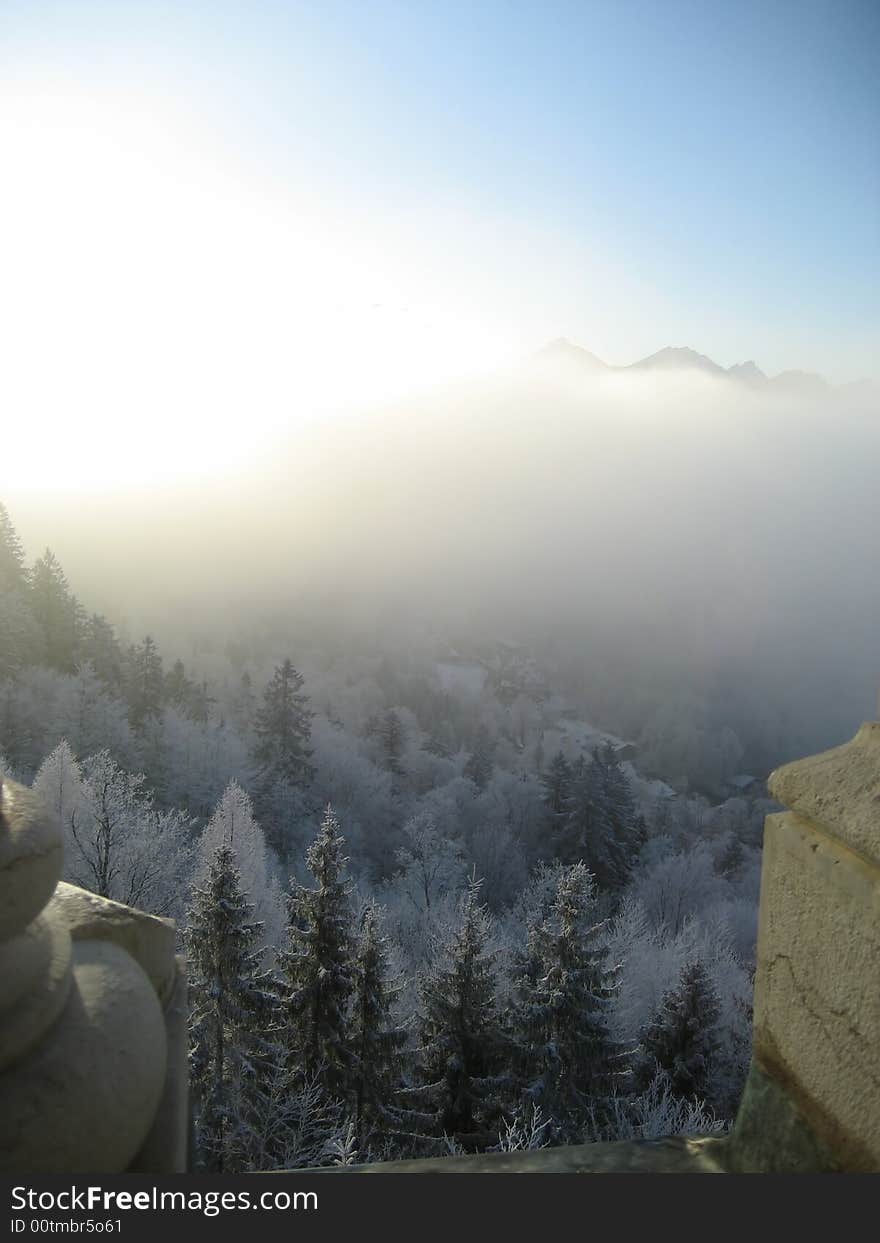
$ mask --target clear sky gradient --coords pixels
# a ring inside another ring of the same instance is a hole
[[[880,5],[874,0],[554,0],[222,2],[4,0],[0,7],[0,148],[5,168],[3,244],[15,274],[5,282],[3,322],[19,335],[10,353],[27,357],[26,334],[43,314],[42,348],[57,340],[82,370],[109,340],[128,366],[145,369],[145,356],[195,391],[192,365],[241,353],[241,373],[219,385],[227,395],[259,372],[269,401],[281,366],[330,377],[359,371],[366,396],[383,396],[396,365],[403,386],[529,352],[563,334],[614,363],[626,363],[668,344],[692,346],[725,366],[752,357],[770,374],[793,366],[820,371],[835,382],[880,374]],[[175,345],[177,329],[197,321],[211,326],[184,357]]]

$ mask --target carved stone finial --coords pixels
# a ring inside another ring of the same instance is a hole
[[[845,744],[820,754],[790,763],[774,771],[768,781],[769,790],[775,799],[876,863],[880,864],[880,721],[862,724],[854,738]]]
[[[185,990],[182,973],[174,954],[174,930],[171,924],[58,882],[63,863],[60,827],[32,791],[0,777],[0,1118],[0,1172],[120,1172],[130,1168],[160,1172],[184,1168],[186,1123]]]

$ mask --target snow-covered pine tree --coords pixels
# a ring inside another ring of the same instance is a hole
[[[248,1165],[248,1136],[260,1106],[267,1080],[282,1054],[276,1039],[277,998],[271,977],[259,968],[260,926],[249,921],[253,910],[243,891],[231,848],[221,845],[212,858],[205,883],[195,890],[186,933],[190,978],[191,1086],[195,1109],[195,1135],[199,1163],[208,1171],[222,1173],[240,1170]]]
[[[521,1092],[554,1119],[558,1139],[577,1137],[587,1108],[600,1108],[620,1070],[620,1053],[607,1028],[614,977],[597,942],[602,925],[593,924],[594,882],[584,863],[560,869],[556,891],[548,911],[536,913],[528,929],[526,946],[519,958],[511,1030],[514,1063]]]
[[[262,705],[256,714],[254,729],[257,740],[253,754],[261,784],[265,785],[281,781],[292,787],[306,785],[312,780],[313,770],[310,762],[311,752],[309,745],[313,713],[308,706],[308,697],[302,692],[303,678],[287,658],[276,670],[264,693]]]
[[[126,697],[129,708],[129,721],[134,729],[142,730],[148,722],[158,720],[161,715],[165,688],[162,658],[153,639],[148,634],[141,644],[131,647],[128,653],[126,675]]]
[[[381,913],[372,901],[364,910],[354,965],[354,987],[351,1012],[349,1038],[354,1061],[351,1073],[353,1117],[359,1149],[364,1150],[372,1132],[380,1132],[389,1124],[393,1124],[399,1111],[394,1109],[394,1096],[400,1085],[402,1073],[402,1054],[407,1032],[391,1017],[396,990],[389,978],[388,943],[380,928]]]
[[[584,863],[602,889],[618,890],[626,881],[629,875],[632,851],[632,830],[630,825],[624,832],[622,796],[618,787],[616,773],[609,779],[600,755],[595,751],[590,762],[582,755],[573,767],[566,809],[554,834],[556,859],[565,864]]]
[[[196,689],[194,684],[187,676],[183,661],[178,658],[174,662],[171,669],[164,674],[164,696],[166,701],[187,716],[192,695]]]
[[[48,548],[44,555],[35,562],[29,577],[29,602],[41,639],[41,662],[62,673],[72,673],[76,668],[83,628],[83,612],[76,598],[71,591],[59,561]]]
[[[328,806],[317,838],[308,849],[307,862],[317,885],[310,889],[294,882],[288,902],[288,948],[277,957],[282,976],[281,995],[285,1017],[288,1066],[297,1066],[303,1074],[316,1076],[332,1093],[342,1096],[350,1089],[353,1059],[346,1015],[354,986],[352,918],[350,904],[350,888],[345,879],[344,839],[332,809]]]
[[[552,830],[567,811],[573,773],[571,764],[560,749],[554,756],[541,778],[541,783],[544,788],[543,801],[546,807]]]
[[[396,777],[401,777],[403,773],[402,758],[405,742],[404,731],[399,714],[393,709],[389,709],[381,719],[378,732],[382,745],[386,767]]]
[[[90,662],[99,680],[107,687],[118,693],[123,682],[123,653],[112,626],[103,615],[94,613],[85,621],[81,649],[81,660]]]
[[[720,1015],[720,1001],[705,966],[698,960],[692,960],[683,967],[678,983],[664,995],[657,1011],[642,1033],[640,1054],[636,1070],[636,1082],[641,1089],[647,1088],[659,1068],[667,1073],[672,1091],[681,1098],[693,1098],[713,1104],[712,1081],[715,1060],[718,1053],[717,1025]]]
[[[422,1009],[419,1019],[418,1085],[410,1095],[425,1125],[439,1138],[447,1136],[468,1151],[485,1148],[497,1141],[502,1104],[507,1082],[505,1070],[505,1043],[498,1012],[495,955],[488,947],[490,924],[487,909],[479,902],[480,882],[472,879],[461,905],[458,927],[421,982]]]
[[[485,726],[481,725],[478,730],[473,750],[465,764],[462,774],[473,782],[478,791],[483,791],[492,777],[493,767],[493,754],[494,750]]]
[[[281,947],[285,931],[284,900],[263,831],[255,819],[250,797],[236,781],[230,781],[197,844],[196,883],[201,881],[217,848],[224,844],[231,849],[244,886],[254,907],[255,917],[263,926],[263,946]]]
[[[635,801],[629,781],[611,744],[607,743],[601,751],[594,754],[594,762],[599,764],[599,775],[603,791],[605,812],[608,828],[616,844],[624,866],[623,882],[628,878],[633,856],[639,844],[639,820]]]
[[[27,583],[24,554],[20,539],[14,527],[4,504],[0,501],[0,592],[17,591],[24,593]]]
[[[18,669],[32,661],[39,651],[40,637],[28,594],[28,583],[22,546],[5,507],[0,502],[0,679],[13,675]]]

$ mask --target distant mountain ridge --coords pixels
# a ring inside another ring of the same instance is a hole
[[[774,377],[769,377],[751,360],[725,368],[689,347],[665,347],[650,356],[627,365],[615,366],[605,362],[589,351],[563,338],[558,338],[541,349],[535,357],[537,361],[560,366],[574,374],[595,375],[604,372],[647,371],[664,371],[669,372],[698,371],[715,377],[728,379],[755,389],[765,389],[775,392],[788,392],[806,396],[819,394],[831,390],[833,386],[819,374],[801,370],[787,370]],[[862,380],[843,385],[845,389],[878,388],[871,380]]]

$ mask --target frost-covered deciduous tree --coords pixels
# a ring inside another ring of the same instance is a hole
[[[420,971],[432,952],[433,941],[454,921],[458,898],[467,876],[466,865],[461,845],[451,841],[439,832],[430,812],[420,812],[403,825],[403,844],[396,853],[397,871],[382,891],[382,900],[387,905],[389,926],[403,952],[406,968],[413,976]]]
[[[397,852],[398,871],[392,884],[419,915],[426,915],[450,893],[461,887],[465,874],[460,846],[441,835],[432,817],[426,813],[418,813],[403,826],[404,843]]]
[[[392,868],[395,848],[399,841],[399,832],[395,828],[401,812],[392,791],[392,774],[372,762],[359,749],[360,740],[319,718],[314,723],[313,737],[315,777],[312,792],[316,801],[325,806],[330,801],[346,828],[347,845],[356,863],[367,866],[376,876],[388,875]]]
[[[725,895],[726,883],[716,870],[710,849],[706,844],[697,842],[689,850],[664,856],[651,865],[638,870],[630,887],[630,894],[642,904],[648,918],[654,928],[664,926],[674,933],[680,931],[688,920]]]
[[[348,1027],[348,1009],[354,984],[352,917],[349,885],[345,878],[344,840],[332,809],[328,806],[318,835],[307,852],[307,863],[316,883],[313,889],[294,882],[288,902],[288,947],[277,957],[282,976],[281,995],[287,1029],[286,1039],[288,1066],[297,1066],[305,1075],[316,1075],[332,1094],[344,1095],[350,1089],[353,1060]]]
[[[684,1099],[672,1089],[668,1075],[663,1071],[658,1071],[644,1090],[634,1095],[625,1096],[615,1095],[606,1105],[601,1118],[591,1114],[587,1120],[581,1137],[583,1142],[646,1140],[656,1140],[675,1135],[716,1134],[726,1129],[725,1119],[718,1117],[705,1102],[693,1097]]]
[[[508,1152],[537,1150],[546,1147],[551,1141],[552,1136],[553,1120],[544,1116],[540,1105],[528,1102],[516,1108],[512,1117],[504,1122],[497,1146],[497,1151]]]
[[[250,920],[253,910],[244,893],[232,850],[223,844],[213,853],[204,883],[195,890],[186,933],[190,976],[190,1079],[194,1101],[196,1146],[199,1163],[209,1172],[233,1172],[246,1168],[252,1155],[250,1142],[268,1080],[281,1055],[274,1027],[277,1016],[277,999],[271,977],[260,969],[259,943],[262,930]]]
[[[61,742],[42,765],[35,780],[35,787],[61,815],[65,844],[65,878],[103,896],[162,915],[180,915],[194,860],[190,819],[177,810],[159,810],[144,785],[144,775],[124,772],[106,749],[77,764],[66,742]]]
[[[262,1072],[253,1085],[255,1090],[249,1096],[247,1112],[238,1112],[237,1150],[242,1168],[255,1171],[298,1169],[332,1164],[338,1147],[346,1144],[348,1134],[342,1104],[331,1096],[317,1075],[306,1075],[294,1068],[287,1068],[282,1058],[261,1068]]]
[[[132,738],[124,704],[112,694],[106,683],[100,679],[90,661],[85,660],[79,666],[76,672],[63,680],[59,687],[56,713],[52,724],[69,742],[77,755],[89,755],[104,749],[110,750],[119,758],[128,759],[131,753]]]
[[[64,835],[65,849],[65,865],[68,866],[67,856],[71,845],[76,849],[76,843],[72,836],[71,828],[78,818],[83,818],[85,795],[80,767],[66,739],[62,740],[40,766],[34,779],[33,789],[59,820]]]

